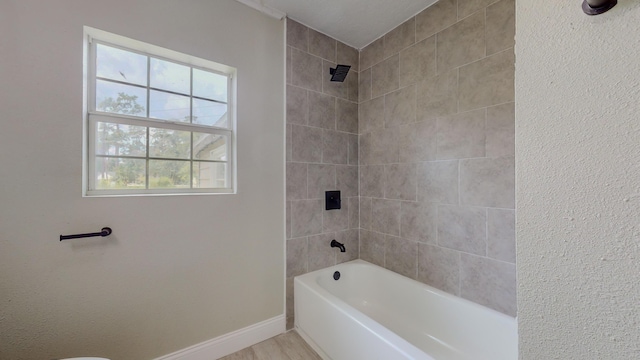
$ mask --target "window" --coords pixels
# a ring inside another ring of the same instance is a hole
[[[85,195],[101,195],[200,193],[230,193],[234,191],[234,158],[235,128],[233,100],[233,80],[235,69],[94,29],[84,28],[87,35],[85,66],[86,119]]]

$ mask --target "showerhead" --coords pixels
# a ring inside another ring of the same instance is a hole
[[[345,79],[351,67],[350,65],[337,65],[336,68],[330,68],[330,75],[332,75],[330,81],[344,82]]]

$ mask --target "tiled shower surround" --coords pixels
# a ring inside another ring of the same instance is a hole
[[[516,315],[514,112],[514,66],[515,0],[441,0],[364,48],[360,53],[356,70],[340,89],[325,90],[328,80],[328,64],[332,64],[331,52],[327,50],[324,73],[318,72],[321,41],[336,43],[295,22],[288,21],[287,87],[287,212],[288,216],[287,277],[287,298],[288,318],[292,319],[292,276],[358,257],[446,291],[511,315]],[[348,195],[343,201],[349,208],[340,215],[324,211],[320,193],[334,185]],[[347,251],[358,245],[357,227],[359,231],[359,251],[336,257],[326,244],[332,235],[348,236]],[[358,121],[344,115],[355,110],[341,111],[340,105],[358,103]],[[337,44],[337,63],[343,63],[355,56],[350,48],[348,57],[340,58],[341,45]],[[331,105],[335,99],[335,114],[330,106],[317,106],[319,96]],[[354,173],[359,177],[359,185],[350,181]]]
[[[293,277],[308,272],[358,258],[359,250],[358,121],[358,51],[292,20],[287,20],[287,113],[287,152],[286,156],[287,238],[287,328],[293,327]],[[324,202],[325,191],[341,190],[342,209],[326,211]],[[337,63],[353,66],[344,82],[330,82],[329,68],[335,68]],[[347,252],[343,253],[329,245],[332,238],[344,244]]]

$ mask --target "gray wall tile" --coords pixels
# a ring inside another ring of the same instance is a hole
[[[337,165],[336,168],[336,189],[341,191],[341,197],[344,199],[348,197],[357,196],[359,195],[359,187],[358,168],[357,166]]]
[[[340,231],[349,229],[349,202],[343,200],[341,203],[341,209],[325,210],[324,205],[323,206],[323,232],[327,232]]]
[[[383,40],[384,54],[384,58],[391,56],[412,45],[415,43],[415,18],[411,18],[384,35]]]
[[[418,201],[425,202],[429,202],[447,204],[458,204],[458,160],[448,161],[426,162],[421,164],[418,168]]]
[[[437,158],[442,160],[481,157],[485,157],[485,135],[486,113],[486,109],[480,109],[474,111],[438,118],[437,123]]]
[[[457,112],[458,96],[458,70],[453,70],[448,72],[426,80],[417,83],[417,121],[422,121],[431,120],[441,116],[445,116]]]
[[[360,201],[358,196],[348,197],[349,207],[349,229],[356,229],[360,227],[360,223],[359,219],[360,213]]]
[[[382,96],[365,102],[361,103],[359,107],[359,133],[363,134],[384,126],[384,97]]]
[[[309,236],[308,241],[308,270],[309,272],[335,265],[336,263],[336,254],[335,249],[330,247],[331,240],[335,238],[335,233],[324,233],[319,235]]]
[[[323,69],[322,66],[322,59],[297,49],[292,49],[292,83],[293,85],[316,91],[322,91],[322,81],[321,74]]]
[[[462,259],[461,268],[461,296],[475,302],[512,316],[516,316],[516,270],[515,265],[473,255],[461,254]]]
[[[360,206],[360,228],[368,230],[371,229],[371,203],[372,199],[369,197],[363,197],[361,196],[359,200]]]
[[[385,127],[395,127],[403,124],[414,123],[416,120],[416,87],[412,85],[385,95],[384,105]]]
[[[486,157],[515,156],[515,103],[507,103],[500,105],[487,108],[486,137]]]
[[[314,164],[308,164],[308,197],[314,199],[322,199],[324,200],[326,191],[336,190],[336,168],[334,165]]]
[[[292,65],[291,58],[292,48],[289,46],[287,46],[286,57],[286,84],[291,84],[292,80]]]
[[[399,55],[397,54],[377,64],[372,67],[372,97],[377,97],[398,89],[399,87]]]
[[[337,107],[336,122],[337,130],[357,134],[358,132],[358,104],[354,102],[341,99],[337,99]]]
[[[341,263],[357,259],[359,258],[359,231],[356,229],[349,229],[351,230],[341,231],[336,233],[335,239],[344,245],[346,251],[343,253],[337,250],[336,255],[336,262]]]
[[[351,165],[358,165],[359,163],[359,146],[358,135],[353,134],[349,134],[348,137],[348,164]]]
[[[380,233],[364,230],[360,230],[360,258],[371,263],[384,267],[385,247],[385,235]]]
[[[436,47],[435,36],[432,36],[400,52],[399,62],[400,70],[400,86],[403,87],[432,77],[436,75]]]
[[[308,97],[306,89],[294,86],[287,85],[286,95],[287,99],[286,114],[288,124],[308,125]]]
[[[488,158],[461,160],[460,165],[460,200],[461,204],[511,209],[515,209],[515,164],[514,157],[503,157],[499,158]]]
[[[399,144],[398,140],[399,136],[399,128],[380,128],[372,131],[371,134],[370,142],[367,156],[367,164],[384,164],[397,163],[399,159]]]
[[[286,238],[289,239],[291,238],[291,201],[286,201]]]
[[[286,167],[286,195],[288,200],[308,199],[307,190],[307,163],[299,163],[287,162]]]
[[[360,185],[360,196],[382,198],[384,197],[384,183],[385,179],[384,174],[384,165],[368,165],[359,167]]]
[[[456,251],[426,244],[419,244],[418,267],[418,276],[417,280],[426,284],[455,295],[459,296],[460,262],[460,253]]]
[[[372,134],[369,132],[359,136],[359,165],[369,165],[372,159],[371,156]]]
[[[323,163],[340,164],[347,164],[348,160],[348,133],[340,132],[341,131],[324,130],[323,135]]]
[[[437,34],[437,67],[438,73],[440,73],[480,59],[485,56],[485,16],[484,12],[479,12],[451,26]]]
[[[307,272],[308,247],[308,242],[307,237],[301,237],[303,238],[290,239],[286,241],[287,259],[287,266],[286,273],[287,277],[294,277],[303,274]]]
[[[308,101],[309,107],[308,124],[311,126],[334,130],[336,129],[336,98],[332,96],[313,91],[308,91]]]
[[[437,134],[436,127],[437,124],[435,119],[424,121],[416,123],[405,125],[399,127],[399,162],[414,162],[434,160],[436,157]]]
[[[323,130],[318,128],[296,125],[292,125],[292,160],[299,162],[309,162],[318,163],[322,161],[323,137]]]
[[[515,0],[501,0],[486,8],[486,37],[487,41],[486,46],[487,56],[515,46]]]
[[[488,244],[487,253],[488,257],[495,259],[512,263],[516,263],[516,255],[515,250],[516,246],[515,239],[515,210],[495,209],[489,207],[487,217],[487,236]]]
[[[401,202],[396,200],[378,199],[373,198],[372,201],[371,230],[381,233],[398,236],[400,235],[400,218]]]
[[[360,62],[359,67],[361,70],[365,70],[369,68],[383,60],[384,50],[383,38],[379,38],[361,50],[360,55]]]
[[[348,100],[355,102],[359,102],[359,73],[354,70],[350,70],[345,80],[348,88],[348,97],[347,95]]]
[[[309,29],[305,26],[291,19],[287,19],[286,28],[287,26],[287,45],[291,46],[300,50],[307,52],[308,50],[308,37]]]
[[[457,22],[457,0],[440,0],[417,15],[416,16],[416,40],[420,41],[442,30],[443,30]]]
[[[292,142],[292,125],[288,124],[286,126],[286,160],[287,162],[292,161],[292,149],[293,145]]]
[[[463,19],[477,11],[481,10],[485,8],[497,0],[458,0],[458,19]]]
[[[436,243],[437,215],[437,209],[436,204],[420,202],[402,202],[401,207],[401,237],[405,239],[413,240],[425,243]]]
[[[363,102],[371,99],[371,67],[359,73],[358,86],[358,101]]]
[[[438,205],[438,245],[465,252],[480,255],[486,255],[486,210],[483,208],[446,205]]]
[[[337,41],[334,39],[324,34],[318,32],[312,29],[309,29],[309,53],[317,56],[332,62],[336,62]]]
[[[404,164],[395,164],[385,165],[385,198],[392,199],[415,201],[417,197],[417,178],[416,163],[406,163]]]
[[[509,49],[468,65],[461,67],[459,75],[459,107],[460,111],[470,110],[514,101],[514,78],[515,66],[513,49]]]
[[[295,320],[294,315],[295,304],[294,301],[294,278],[289,276],[286,280],[286,329],[289,330],[293,328]]]
[[[351,71],[359,72],[359,54],[358,50],[347,45],[339,41],[337,43],[337,64],[347,65],[351,66],[350,72]]]
[[[385,267],[390,270],[412,279],[416,279],[417,275],[418,242],[412,241],[393,236],[387,235],[385,239]]]
[[[461,270],[467,260],[460,257],[466,253],[477,254],[499,263],[515,261],[513,227],[515,212],[498,204],[511,193],[508,189],[498,196],[491,195],[493,189],[501,188],[508,178],[492,167],[492,158],[513,157],[515,128],[513,98],[513,0],[441,0],[360,52],[360,68],[366,70],[358,74],[358,108],[359,214],[361,257],[409,276],[416,271],[419,280],[460,296]],[[403,252],[397,240],[414,242],[418,250],[418,261],[413,251]],[[515,297],[508,294],[496,302],[505,301],[500,311],[509,312],[509,305],[515,309]],[[404,91],[407,85],[415,85],[415,104]],[[416,166],[415,178],[401,175],[401,170]],[[354,215],[352,211],[348,225],[353,227]],[[412,187],[414,178],[416,192],[404,191]],[[485,282],[491,271],[480,275]],[[350,149],[356,144],[350,138]],[[355,164],[349,155],[348,164]]]
[[[323,200],[317,199],[319,200],[300,200],[292,201],[292,205],[291,209],[292,213],[291,219],[292,223],[292,237],[298,237],[312,235],[321,233],[322,229],[322,222]]]

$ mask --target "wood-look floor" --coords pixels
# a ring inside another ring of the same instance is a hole
[[[222,358],[219,360],[322,360],[315,352],[294,330],[290,331],[267,340]]]

